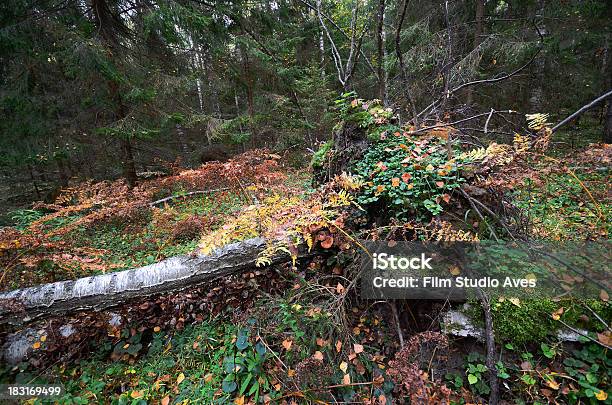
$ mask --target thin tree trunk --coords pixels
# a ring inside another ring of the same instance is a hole
[[[243,71],[246,85],[247,99],[247,109],[250,120],[249,126],[251,134],[251,147],[255,147],[256,143],[255,144],[256,136],[255,132],[254,111],[254,101],[253,80],[250,63],[249,59],[248,54],[242,42],[239,47],[243,66]]]
[[[378,98],[386,104],[386,78],[384,62],[385,37],[384,30],[385,0],[379,0],[379,4],[377,18],[377,55],[378,63],[377,67],[378,85]]]
[[[136,185],[137,181],[137,176],[136,172],[135,163],[131,141],[128,136],[121,139],[121,145],[124,157],[123,165],[124,171],[124,177],[127,182],[129,187],[132,188]]]
[[[405,68],[403,56],[401,49],[401,31],[405,18],[408,4],[408,0],[404,0],[402,6],[399,10],[399,14],[395,38],[395,48],[399,66],[402,83],[407,101],[412,111],[412,120],[415,127],[418,127],[418,115],[416,109],[416,105],[411,93],[410,85]]]
[[[473,49],[476,50],[480,45],[482,40],[481,38],[483,31],[483,24],[484,10],[485,6],[484,4],[484,0],[476,0],[475,26],[473,42]],[[470,106],[473,102],[473,87],[468,87],[466,97],[466,104]]]
[[[543,85],[545,81],[546,55],[545,49],[544,48],[539,56],[534,62],[533,82],[532,83],[529,101],[530,108],[532,113],[541,112],[543,104],[543,98],[544,94]],[[546,28],[541,19],[540,21],[536,22],[536,27],[538,35],[542,38],[547,35]],[[542,17],[544,10],[544,0],[539,0],[538,2],[537,17]]]

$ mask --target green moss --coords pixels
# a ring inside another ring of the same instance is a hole
[[[333,144],[332,140],[328,140],[328,141],[321,145],[321,147],[315,152],[311,161],[311,166],[314,168],[321,168],[325,162],[327,158],[329,153],[332,149]]]
[[[564,308],[561,318],[564,322],[575,327],[592,331],[602,331],[604,326],[594,318],[588,310],[576,301],[567,301],[555,302],[550,299],[521,300],[519,306],[515,305],[507,300],[492,303],[492,313],[496,339],[501,343],[512,343],[518,345],[523,345],[531,343],[539,343],[548,336],[555,335],[558,330],[564,328],[561,323],[552,319],[551,315],[560,308]],[[481,327],[484,325],[481,307],[478,302],[473,302],[468,309],[463,311],[476,325]],[[612,314],[612,309],[605,303],[593,300],[586,304],[603,319],[609,319]],[[589,317],[582,320],[583,315]]]

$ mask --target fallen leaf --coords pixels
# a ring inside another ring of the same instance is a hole
[[[176,383],[178,386],[185,378],[185,377],[184,373],[180,373],[177,378]]]
[[[435,183],[437,187],[441,188],[445,186],[443,185],[446,184],[442,181],[438,181]]]
[[[327,341],[322,338],[317,338],[316,341],[317,345],[321,347],[325,346],[327,343]]]
[[[460,275],[461,271],[459,267],[455,265],[452,265],[449,269],[450,274],[454,276]]]
[[[234,401],[235,404],[238,405],[244,405],[245,401],[245,396],[243,395],[244,396],[237,397]]]
[[[345,290],[345,287],[340,283],[338,283],[336,287],[336,291],[338,294],[342,294]]]
[[[343,384],[348,385],[351,383],[350,375],[349,374],[345,374],[343,378]]]
[[[513,304],[518,307],[521,307],[520,303],[520,299],[515,297],[507,299]]]
[[[169,405],[170,401],[170,397],[169,396],[165,396],[161,401],[161,405]]]
[[[564,309],[565,308],[561,307],[559,309],[552,313],[552,315],[551,315],[554,320],[559,320],[564,311]]]
[[[329,236],[321,242],[321,247],[325,248],[323,249],[328,249],[332,247],[334,240],[332,236]]]
[[[607,393],[605,391],[601,390],[594,396],[600,401],[605,401],[608,397]]]
[[[342,346],[342,342],[338,340],[335,345],[336,350],[339,354],[340,353]]]
[[[597,335],[598,341],[607,346],[612,346],[612,332],[608,331],[606,331],[602,333],[597,333]]]
[[[296,374],[295,370],[291,369],[288,369],[287,372],[288,377],[293,378],[291,377],[295,376],[295,372]]]
[[[358,344],[354,344],[353,347],[355,353],[358,354],[362,353],[364,350],[364,349],[363,345]]]
[[[154,330],[155,334],[156,333],[160,332],[161,328],[159,326],[155,326],[153,330]]]
[[[292,342],[293,344],[292,340],[288,339],[287,339],[282,342],[282,344],[283,348],[287,351],[289,351],[291,350]]]
[[[38,341],[37,341],[32,345],[33,349],[39,349],[41,347],[41,343]]]
[[[551,380],[547,382],[547,386],[553,389],[554,390],[558,390],[560,386],[556,381],[552,380]]]
[[[45,342],[47,338],[47,337],[48,336],[44,335],[40,337],[40,341],[43,342]]]
[[[609,295],[606,291],[602,289],[600,292],[599,296],[602,301],[607,302],[609,301]]]
[[[340,370],[344,372],[345,374],[348,368],[348,365],[345,361],[341,362],[339,366]]]
[[[132,391],[130,394],[131,397],[135,399],[140,398],[144,395],[143,394],[141,391]]]
[[[392,187],[398,187],[400,183],[400,179],[397,177],[393,177],[391,183],[392,183]]]
[[[408,182],[412,177],[410,173],[403,173],[401,177],[402,181],[404,181],[405,183],[409,183]]]
[[[443,193],[442,198],[446,203],[449,203],[451,199],[451,196],[448,194],[444,194]]]
[[[204,376],[204,381],[207,383],[211,382],[213,379],[213,374],[211,373],[209,373]]]
[[[313,357],[315,359],[321,361],[323,361],[324,358],[322,352],[318,351],[316,351]]]

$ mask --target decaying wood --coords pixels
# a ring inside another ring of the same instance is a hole
[[[86,277],[75,280],[63,281],[20,289],[0,294],[0,324],[23,324],[38,319],[86,310],[100,310],[121,304],[133,299],[151,296],[157,294],[177,291],[208,282],[219,277],[239,273],[255,267],[255,263],[259,255],[266,247],[266,240],[262,238],[255,238],[231,244],[214,251],[211,255],[176,256],[148,266],[108,274]],[[274,265],[290,260],[289,256],[280,254],[270,258]],[[299,257],[307,256],[306,252],[300,251]]]

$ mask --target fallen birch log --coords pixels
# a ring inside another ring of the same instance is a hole
[[[255,267],[255,263],[259,255],[266,247],[266,240],[262,238],[255,238],[231,244],[216,250],[211,255],[187,255],[172,257],[154,264],[138,268],[83,278],[46,284],[0,293],[0,324],[24,324],[38,319],[86,310],[100,310],[121,304],[133,299],[147,297],[157,294],[177,291],[202,284],[218,277],[239,273]],[[280,254],[270,258],[273,265],[291,260],[286,254]],[[301,250],[298,257],[303,257],[308,254]]]

